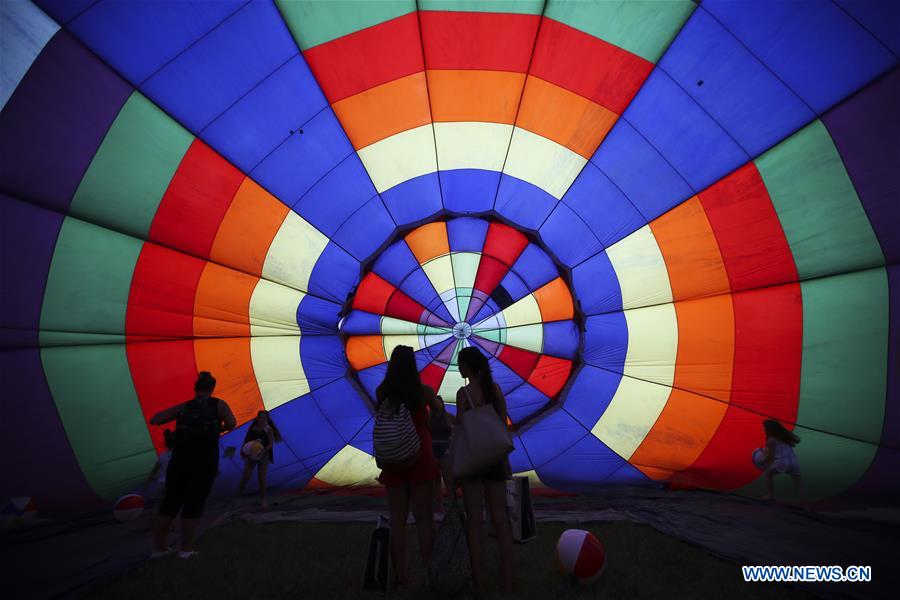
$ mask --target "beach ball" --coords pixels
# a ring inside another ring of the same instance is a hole
[[[261,459],[265,451],[263,445],[258,441],[249,441],[242,448],[242,454],[252,461],[257,462]]]
[[[127,494],[118,499],[114,505],[113,511],[113,515],[116,520],[120,522],[125,522],[132,521],[138,518],[142,515],[145,506],[144,499],[140,494]]]
[[[574,579],[583,584],[593,583],[601,576],[605,569],[606,563],[606,557],[603,545],[597,537],[587,531],[576,529],[569,529],[562,533],[557,544],[556,550],[558,562],[564,571]]]
[[[762,448],[756,448],[752,453],[752,461],[755,467],[761,470],[764,468],[763,461],[765,457],[765,450]]]
[[[14,497],[4,504],[0,510],[0,525],[5,528],[19,526],[23,525],[32,519],[36,514],[36,506],[32,498],[28,497]]]

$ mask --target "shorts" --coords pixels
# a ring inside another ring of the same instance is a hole
[[[436,441],[432,440],[432,448],[434,456],[437,461],[440,461],[446,456],[449,449],[449,441],[446,442],[442,441]]]
[[[174,471],[167,474],[165,495],[160,505],[159,514],[175,519],[180,510],[182,518],[191,519],[196,519],[202,516],[207,498],[211,490],[215,474],[199,474],[187,471]]]

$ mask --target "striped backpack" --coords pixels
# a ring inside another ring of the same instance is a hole
[[[420,447],[420,440],[407,407],[402,402],[395,412],[388,401],[383,401],[376,414],[373,432],[373,441],[375,457],[377,466],[382,469],[397,471],[408,469],[413,466],[418,458]]]

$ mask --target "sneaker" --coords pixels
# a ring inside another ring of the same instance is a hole
[[[172,548],[168,548],[162,551],[156,550],[151,553],[150,559],[156,559],[165,557],[170,555],[176,551]]]
[[[182,559],[187,559],[192,557],[198,554],[196,551],[179,551],[178,553],[178,557]]]

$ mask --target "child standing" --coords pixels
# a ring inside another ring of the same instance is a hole
[[[788,474],[791,478],[798,497],[803,498],[802,480],[799,464],[793,448],[800,442],[799,437],[784,427],[779,421],[772,419],[767,419],[762,423],[766,437],[765,455],[762,464],[766,479],[767,494],[761,499],[768,500],[774,499],[774,490],[773,479],[776,474]]]

